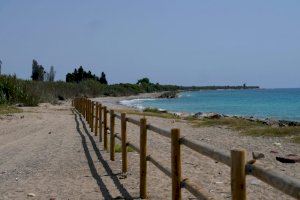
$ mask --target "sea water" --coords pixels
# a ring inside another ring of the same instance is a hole
[[[142,109],[142,108],[151,107],[177,112],[187,112],[191,113],[204,112],[214,112],[229,115],[246,116],[250,117],[251,116],[258,118],[267,118],[300,121],[300,89],[266,89],[244,90],[209,90],[186,92],[179,93],[179,98],[173,99],[137,99],[120,102],[123,104],[136,107]]]

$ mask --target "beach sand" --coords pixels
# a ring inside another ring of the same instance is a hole
[[[84,121],[79,115],[74,115],[69,102],[64,102],[60,105],[42,104],[38,107],[24,108],[24,112],[0,117],[0,199],[90,199],[139,198],[139,155],[134,152],[129,153],[128,161],[129,171],[126,178],[121,173],[121,154],[116,152],[116,161],[109,161],[109,153],[103,150],[103,144],[98,142],[98,138],[92,134]],[[289,142],[288,138],[264,137],[255,137],[245,136],[224,127],[194,127],[186,121],[152,117],[147,117],[147,122],[163,129],[180,128],[182,136],[194,141],[200,141],[219,149],[229,150],[235,148],[242,148],[247,149],[250,160],[252,151],[264,153],[266,157],[258,162],[271,168],[275,168],[284,174],[300,179],[300,169],[299,164],[284,164],[275,160],[275,155],[300,154],[299,144]],[[182,147],[182,162],[183,178],[188,178],[191,182],[203,186],[215,199],[231,199],[230,188],[230,168],[209,158]],[[171,180],[150,163],[148,163],[148,199],[171,199]],[[248,199],[294,199],[251,176],[247,176],[247,189]],[[170,140],[148,130],[148,153],[170,169]],[[128,99],[127,97],[94,98],[111,109],[133,109],[117,104],[121,100]],[[128,140],[138,146],[139,142],[139,128],[128,122]],[[136,96],[131,96],[129,99],[154,97],[152,93]],[[183,189],[183,199],[195,199],[192,195]],[[116,132],[120,133],[120,121],[116,119]],[[35,197],[28,197],[28,193],[34,193]],[[136,119],[142,116],[128,115]],[[277,151],[279,154],[274,154],[269,151]],[[274,145],[275,142],[281,144],[281,146]]]

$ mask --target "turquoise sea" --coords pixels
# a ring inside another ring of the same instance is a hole
[[[126,105],[140,108],[151,107],[163,109],[176,112],[187,112],[191,113],[204,112],[215,112],[228,115],[251,116],[258,118],[267,118],[300,121],[300,88],[298,89],[267,89],[245,90],[213,90],[203,91],[183,92],[179,94],[179,98],[173,99],[139,99],[124,101],[120,102]]]

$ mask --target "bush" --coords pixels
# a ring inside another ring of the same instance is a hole
[[[44,102],[48,102],[52,103],[56,102],[59,98],[63,97],[65,99],[84,96],[88,97],[111,96],[124,96],[135,95],[141,93],[150,92],[173,91],[180,88],[177,86],[170,86],[155,84],[132,84],[126,83],[110,85],[101,84],[99,81],[89,79],[78,83],[72,82],[65,82],[61,81],[55,82],[51,82],[33,81],[17,79],[15,76],[0,76],[0,104],[5,104],[21,103],[27,106],[35,106],[39,103]]]
[[[4,104],[21,103],[27,106],[33,106],[37,105],[38,101],[38,96],[36,96],[32,94],[27,91],[28,89],[26,86],[23,81],[18,80],[15,76],[0,76],[0,104]]]

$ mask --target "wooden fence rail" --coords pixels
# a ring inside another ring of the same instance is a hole
[[[229,152],[214,148],[207,144],[191,141],[180,136],[180,129],[165,130],[147,123],[146,118],[141,118],[140,121],[126,116],[125,113],[118,114],[113,110],[109,110],[99,102],[94,102],[86,98],[77,98],[72,101],[72,104],[75,108],[86,120],[95,136],[99,135],[99,142],[103,142],[104,149],[108,151],[108,133],[110,136],[110,158],[113,162],[115,158],[115,137],[121,141],[122,159],[122,172],[126,173],[128,168],[127,151],[128,146],[140,154],[140,198],[147,198],[147,161],[150,162],[166,175],[172,179],[172,199],[177,200],[181,199],[181,189],[185,188],[198,199],[213,199],[204,187],[196,185],[181,177],[181,144],[199,153],[224,164],[231,168],[231,192],[233,200],[243,200],[247,199],[246,192],[246,175],[251,175],[259,179],[277,189],[297,199],[300,199],[300,181],[294,178],[283,174],[275,170],[267,169],[262,166],[255,164],[246,163],[246,151],[242,149],[234,149]],[[147,154],[147,129],[170,139],[171,139],[171,169],[164,166],[150,155]],[[140,127],[140,143],[139,147],[127,140],[127,122],[128,122]],[[115,132],[115,119],[121,120],[121,134]],[[110,115],[110,127],[107,126],[108,114]]]

